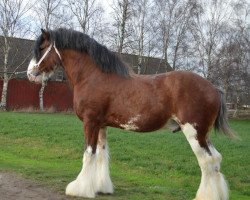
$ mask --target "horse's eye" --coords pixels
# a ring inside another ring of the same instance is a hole
[[[44,45],[40,45],[39,47],[40,51],[43,51],[46,47]]]

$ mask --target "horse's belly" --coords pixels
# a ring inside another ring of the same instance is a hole
[[[127,119],[128,120],[123,120],[123,122],[118,123],[117,126],[125,130],[140,132],[148,132],[157,130],[163,127],[166,123],[168,119],[167,117],[160,116],[156,117],[150,116],[144,116],[137,114],[139,115],[136,115]]]

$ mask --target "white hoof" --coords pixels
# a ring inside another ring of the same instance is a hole
[[[95,192],[93,188],[93,186],[85,184],[84,182],[80,182],[80,181],[76,179],[77,180],[71,182],[71,184],[70,182],[66,188],[66,195],[82,197],[93,198],[95,197]]]

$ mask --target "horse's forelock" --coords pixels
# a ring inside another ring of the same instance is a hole
[[[43,36],[43,34],[42,34],[39,36],[38,37],[36,41],[35,40],[34,53],[36,60],[38,60],[42,57],[41,52],[40,46],[41,46],[45,39]],[[54,42],[56,37],[55,36],[54,32],[49,30],[48,32],[49,34],[49,42],[52,43]]]
[[[39,59],[41,56],[40,46],[42,41],[42,37],[40,36],[39,36],[36,41],[35,44],[34,49],[34,53],[36,60],[40,60]]]

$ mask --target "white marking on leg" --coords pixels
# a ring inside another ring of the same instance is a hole
[[[86,150],[86,153],[91,154],[92,154],[92,147],[90,146],[88,146]]]
[[[96,173],[97,183],[97,191],[103,193],[107,193],[112,194],[113,192],[113,184],[112,184],[109,172],[109,156],[108,145],[107,143],[105,129],[102,129],[99,131],[99,135],[97,149],[97,169]]]
[[[68,184],[67,188],[66,189],[66,195],[76,196],[83,197],[94,198],[97,191],[96,184],[96,155],[92,154],[92,150],[91,146],[88,146],[84,154],[83,159],[83,166],[81,171],[75,180]]]
[[[186,137],[191,147],[197,158],[202,173],[201,182],[195,198],[197,200],[226,200],[229,198],[228,195],[228,188],[225,180],[223,175],[219,172],[220,168],[221,156],[217,150],[212,146],[208,146],[211,153],[211,155],[208,154],[205,149],[200,146],[198,140],[196,139],[197,133],[196,129],[190,124],[188,123],[184,125],[181,125],[182,130]]]
[[[206,160],[201,168],[202,172],[202,176],[201,185],[197,193],[197,196],[201,196],[203,199],[205,189],[208,188],[210,189],[210,193],[209,191],[210,196],[207,195],[207,199],[216,200],[225,200],[229,199],[229,195],[227,183],[222,173],[220,173],[220,164],[222,159],[221,155],[213,146],[209,146],[209,149],[211,153],[211,155],[206,154],[204,160]]]

